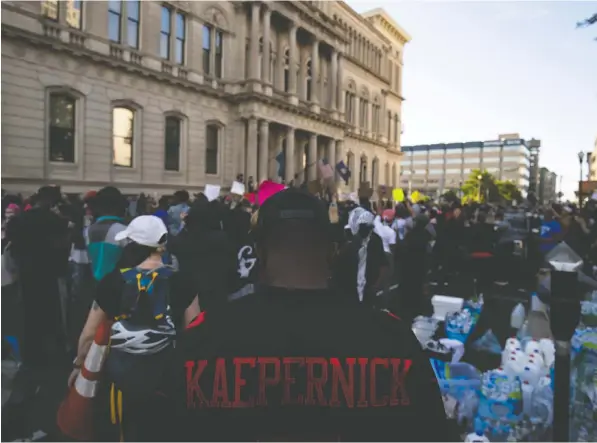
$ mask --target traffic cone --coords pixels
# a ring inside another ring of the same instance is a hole
[[[105,359],[108,353],[111,326],[112,322],[104,321],[98,327],[92,344],[77,379],[59,408],[57,415],[57,423],[59,428],[64,435],[79,441],[91,441],[94,436],[94,425],[93,402],[97,394],[99,381]]]

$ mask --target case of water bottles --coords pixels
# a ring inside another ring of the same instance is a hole
[[[463,309],[457,312],[448,313],[445,318],[445,333],[447,338],[457,340],[464,343],[469,334],[471,333],[478,319],[482,309],[483,303],[482,295],[478,300],[467,301],[464,305]]]
[[[585,318],[583,314],[583,324],[576,330],[571,342],[571,398],[570,405],[571,411],[570,440],[576,442],[597,441],[597,327],[586,327]]]

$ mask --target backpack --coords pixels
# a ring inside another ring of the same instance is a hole
[[[157,387],[167,363],[171,358],[175,340],[175,328],[170,316],[170,298],[169,277],[175,272],[169,265],[152,270],[142,270],[131,268],[120,270],[124,283],[119,315],[115,317],[111,330],[110,349],[105,368],[107,377],[124,392],[139,395],[150,392]]]

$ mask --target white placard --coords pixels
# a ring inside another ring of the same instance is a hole
[[[597,192],[594,192],[591,197],[591,199],[597,201]]]
[[[244,184],[237,181],[234,181],[230,192],[237,195],[244,196],[245,192],[245,186]]]
[[[205,184],[204,194],[210,202],[218,198],[220,194],[220,192],[221,186],[217,185]]]

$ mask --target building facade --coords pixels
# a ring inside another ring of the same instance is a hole
[[[2,1],[2,187],[27,194],[44,183],[61,185],[65,192],[78,192],[111,184],[128,193],[150,192],[169,193],[177,189],[199,190],[207,183],[229,186],[239,173],[259,181],[267,178],[298,182],[317,178],[317,161],[325,157],[332,165],[342,159],[354,170],[347,190],[357,190],[359,181],[391,185],[397,184],[400,159],[403,51],[410,37],[380,8],[360,16],[343,2],[261,2],[127,1],[44,1]]]
[[[539,173],[538,200],[540,204],[547,204],[558,200],[557,181],[557,174],[542,166]]]
[[[528,191],[531,162],[530,152],[525,139],[511,137],[515,134],[504,135],[497,139],[498,140],[411,146],[403,146],[402,150],[404,155],[401,166],[401,178],[400,183],[402,187],[423,192],[429,195],[440,194],[448,190],[458,190],[468,178],[471,172],[476,169],[486,170],[499,180],[512,181],[525,193]]]
[[[592,153],[588,153],[587,158],[588,156],[587,160],[589,167],[589,180],[592,181],[597,181],[597,136],[594,143],[594,147]]]

